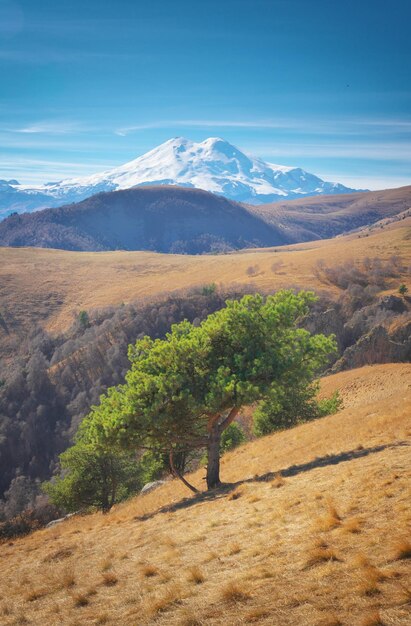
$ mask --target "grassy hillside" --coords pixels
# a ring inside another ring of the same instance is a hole
[[[345,626],[409,625],[410,597],[409,487],[411,423],[411,364],[393,364],[368,367],[331,376],[323,381],[323,394],[339,388],[346,407],[337,414],[248,444],[222,458],[222,479],[232,484],[212,494],[190,498],[182,485],[172,480],[152,493],[116,507],[108,516],[96,515],[73,519],[2,546],[0,557],[0,615],[2,624],[102,624],[227,625],[255,623],[269,625]],[[193,483],[202,486],[203,469],[191,476]]]
[[[254,210],[269,224],[279,224],[293,232],[294,241],[307,241],[318,237],[325,238],[334,236],[342,232],[346,232],[402,213],[410,214],[411,200],[411,186],[394,189],[322,197],[318,196],[285,202],[279,202],[255,207]]]
[[[392,224],[354,235],[277,248],[247,251],[215,256],[164,255],[150,252],[127,252],[123,251],[92,253],[26,248],[0,248],[0,312],[6,325],[6,331],[23,333],[36,321],[53,331],[63,330],[71,323],[75,311],[132,301],[137,298],[154,297],[158,294],[214,282],[229,285],[251,284],[259,288],[273,289],[294,286],[337,292],[335,286],[322,282],[316,270],[317,264],[320,260],[332,266],[338,266],[348,261],[360,261],[366,257],[388,260],[392,255],[401,255],[407,268],[411,262],[411,217]],[[406,272],[401,279],[408,279]]]

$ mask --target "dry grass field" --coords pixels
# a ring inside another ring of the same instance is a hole
[[[116,507],[110,514],[71,518],[64,523],[0,546],[0,621],[1,625],[33,624],[42,626],[103,624],[120,626],[153,624],[188,626],[258,624],[269,626],[403,626],[411,624],[411,513],[410,508],[411,364],[390,364],[367,367],[324,378],[321,392],[327,395],[339,388],[345,407],[338,414],[254,441],[224,456],[222,464],[222,479],[230,484],[210,495],[191,496],[180,483],[172,480],[157,490]],[[204,469],[192,474],[191,481],[201,487]]]
[[[224,286],[252,284],[260,288],[271,289],[296,286],[301,288],[336,289],[319,282],[315,269],[317,262],[323,259],[328,265],[336,266],[350,260],[360,260],[366,257],[388,260],[392,255],[400,255],[408,267],[411,262],[411,217],[398,222],[358,234],[277,248],[253,250],[215,256],[168,255],[148,252],[74,252],[35,248],[0,248],[0,312],[6,319],[11,319],[15,331],[25,332],[30,324],[38,321],[52,331],[60,331],[72,322],[74,311],[129,302],[142,297],[154,297],[168,292],[215,282]]]

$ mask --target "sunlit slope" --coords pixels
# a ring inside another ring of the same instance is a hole
[[[71,520],[0,547],[0,620],[2,624],[95,624],[232,625],[243,624],[329,626],[403,625],[410,624],[410,517],[409,496],[411,419],[411,364],[394,364],[368,367],[330,377],[323,381],[324,394],[340,388],[346,407],[337,414],[251,443],[223,457],[222,479],[234,484],[210,496],[192,498],[182,485],[173,480],[156,491],[119,506],[107,516],[95,515]],[[203,469],[190,477],[195,484],[202,486]]]
[[[277,248],[246,251],[226,255],[210,256],[168,255],[146,252],[110,252],[90,253],[31,248],[0,248],[0,293],[2,313],[6,312],[14,327],[25,327],[27,323],[40,322],[52,330],[61,330],[71,322],[75,311],[130,301],[142,297],[152,297],[165,292],[202,285],[212,282],[228,285],[251,284],[261,288],[298,287],[324,289],[333,289],[319,281],[315,269],[319,259],[332,266],[366,257],[388,259],[393,255],[401,255],[407,267],[411,262],[411,217],[394,224],[361,234]]]

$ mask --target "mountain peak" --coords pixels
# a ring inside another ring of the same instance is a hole
[[[231,145],[230,143],[222,138],[218,137],[209,137],[203,141],[201,145],[210,145],[214,146],[218,144],[227,145]]]
[[[326,182],[318,177],[299,168],[273,164],[249,156],[221,137],[210,137],[198,143],[181,136],[177,136],[166,141],[143,155],[116,168],[89,176],[69,179],[35,188],[24,187],[16,184],[12,187],[12,200],[4,193],[4,201],[0,196],[0,213],[7,214],[12,210],[19,210],[18,201],[18,192],[29,194],[32,208],[34,203],[35,208],[53,207],[81,200],[100,192],[126,189],[141,185],[175,185],[206,190],[230,199],[251,204],[259,204],[314,195],[344,193],[355,191],[338,184]],[[26,210],[27,204],[19,209]]]

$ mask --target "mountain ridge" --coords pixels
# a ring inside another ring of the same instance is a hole
[[[136,186],[155,185],[174,185],[205,190],[238,201],[257,205],[282,199],[289,199],[316,195],[350,193],[356,191],[338,183],[327,182],[301,168],[274,164],[248,156],[233,145],[216,136],[197,143],[182,137],[176,137],[165,142],[146,153],[120,166],[92,175],[66,179],[34,187],[22,185],[15,180],[0,182],[0,214],[6,215],[12,211],[32,210],[55,207],[82,200],[101,192],[129,189]]]
[[[276,246],[332,237],[359,227],[368,226],[382,219],[397,215],[411,206],[411,186],[394,190],[325,196],[257,206],[245,205],[202,190],[163,185],[135,187],[131,189],[101,193],[77,203],[30,213],[13,215],[0,222],[0,246],[23,247],[28,246],[83,251],[124,250],[145,250],[170,253],[199,254],[213,252],[224,252],[243,248]]]

